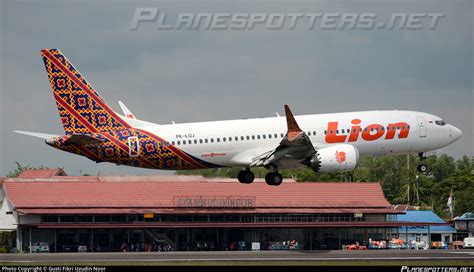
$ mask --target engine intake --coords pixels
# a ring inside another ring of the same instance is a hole
[[[316,154],[305,164],[312,169],[317,172],[327,172],[344,171],[353,170],[356,166],[358,162],[359,158],[359,154],[358,150],[354,146],[347,144],[336,144],[338,145],[333,145],[317,150]]]

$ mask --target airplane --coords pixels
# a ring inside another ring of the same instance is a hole
[[[65,135],[58,135],[21,131],[16,132],[45,139],[46,144],[61,150],[83,156],[98,163],[106,162],[137,167],[157,169],[199,169],[236,166],[242,168],[238,175],[238,182],[245,184],[253,183],[255,176],[250,167],[263,167],[269,170],[265,177],[266,184],[275,186],[282,184],[283,179],[278,169],[308,167],[317,172],[329,172],[354,170],[361,156],[375,156],[393,154],[418,154],[421,159],[417,169],[421,172],[427,172],[427,167],[423,162],[428,152],[442,148],[458,140],[462,135],[462,131],[434,115],[416,111],[388,110],[350,112],[294,116],[288,105],[284,106],[285,116],[247,119],[188,123],[157,124],[137,119],[124,104],[120,102],[124,115],[117,114],[100,96],[64,55],[57,49],[43,49],[41,53],[45,66],[64,130]]]

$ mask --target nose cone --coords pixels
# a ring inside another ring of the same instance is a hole
[[[451,135],[453,142],[457,140],[462,137],[462,131],[458,128],[453,126],[452,125],[450,129]]]

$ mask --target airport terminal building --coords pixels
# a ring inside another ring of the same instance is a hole
[[[413,223],[396,221],[396,215],[404,212],[393,208],[384,197],[380,183],[351,183],[295,182],[287,179],[281,186],[268,186],[263,180],[257,180],[252,184],[240,184],[234,180],[222,179],[208,179],[191,176],[68,176],[55,170],[40,170],[22,174],[19,178],[3,179],[3,196],[0,229],[16,231],[15,243],[17,248],[26,251],[30,244],[40,242],[51,244],[81,244],[94,251],[147,250],[154,250],[165,245],[170,250],[247,250],[253,245],[254,250],[278,249],[287,241],[296,241],[296,249],[341,249],[342,245],[356,241],[367,243],[369,239],[376,240],[399,236],[399,226],[412,226]],[[424,222],[417,222],[420,227]]]

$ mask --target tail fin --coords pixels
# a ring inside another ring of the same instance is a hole
[[[77,133],[89,133],[130,128],[129,124],[117,115],[73,66],[60,50],[56,49],[43,49],[41,52],[54,96],[63,126],[64,130],[67,135]]]

